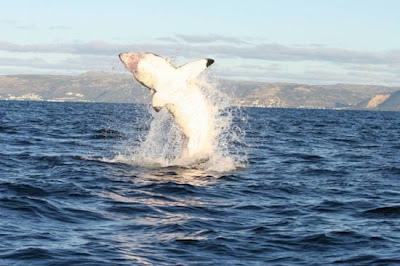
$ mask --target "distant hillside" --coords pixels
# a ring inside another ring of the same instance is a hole
[[[390,97],[378,105],[378,109],[382,111],[400,111],[400,90],[390,94]]]
[[[101,72],[89,72],[76,76],[37,75],[24,75],[0,76],[0,99],[22,100],[27,99],[54,101],[78,101],[101,102],[143,102],[144,98],[148,97],[148,91],[142,89],[141,86],[134,81],[132,76],[128,74]]]
[[[345,84],[323,85],[313,85],[286,83],[273,83],[227,80],[219,80],[216,86],[230,96],[235,105],[266,107],[304,108],[329,108],[383,110],[399,110],[400,88],[370,85],[355,85]],[[119,102],[138,103],[149,102],[150,92],[133,79],[131,74],[100,72],[88,72],[77,76],[41,75],[18,75],[0,76],[0,100],[33,100],[58,101]]]
[[[378,94],[387,96],[384,100],[388,99],[392,92],[400,88],[392,88],[383,86],[365,85],[347,85],[343,84],[329,85],[312,85],[285,83],[238,83],[232,94],[240,104],[248,106],[273,107],[306,108],[329,108],[352,109],[368,109],[365,102],[370,102],[372,97]]]

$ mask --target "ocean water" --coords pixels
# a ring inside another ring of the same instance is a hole
[[[232,141],[230,145],[242,145],[240,151],[245,150],[247,163],[225,172],[174,167],[144,167],[119,158],[128,156],[127,150],[140,146],[149,129],[150,114],[144,106],[125,104],[60,103],[37,102],[0,102],[0,265],[214,265],[324,265],[328,264],[363,265],[400,265],[400,112],[382,112],[246,108],[234,114],[247,118],[241,127],[246,135],[243,142]],[[242,123],[240,118],[233,123]]]

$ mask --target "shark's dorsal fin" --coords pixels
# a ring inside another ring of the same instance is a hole
[[[188,80],[194,79],[209,66],[214,63],[214,60],[212,59],[206,58],[204,59],[199,60],[180,66],[177,70],[188,77]]]

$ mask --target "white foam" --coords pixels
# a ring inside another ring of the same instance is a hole
[[[198,113],[197,116],[205,115],[210,116],[203,120],[207,120],[212,132],[207,135],[206,144],[202,139],[202,144],[207,146],[207,158],[202,157],[194,158],[188,154],[185,154],[185,139],[179,127],[166,107],[156,114],[149,106],[148,110],[151,114],[152,118],[149,130],[143,138],[140,137],[140,142],[131,140],[125,143],[123,149],[118,151],[118,153],[112,161],[117,162],[127,163],[149,168],[154,168],[175,166],[179,167],[219,172],[225,172],[245,167],[247,163],[247,154],[243,145],[244,137],[244,130],[237,124],[233,123],[233,119],[235,115],[242,115],[239,109],[230,109],[230,99],[219,90],[219,84],[216,82],[212,82],[204,76],[197,80],[197,84],[207,104],[207,112]],[[193,121],[200,118],[192,117]],[[144,120],[143,123],[149,123]]]

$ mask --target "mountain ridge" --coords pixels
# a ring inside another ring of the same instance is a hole
[[[359,109],[364,110],[400,111],[400,88],[377,85],[358,85],[341,83],[328,85],[312,85],[296,83],[270,82],[231,80],[224,80],[220,79],[216,86],[231,97],[234,105],[262,107],[293,108]],[[134,81],[132,75],[124,73],[120,73],[97,71],[89,71],[76,76],[60,75],[0,75],[0,100],[29,100],[62,101],[111,102],[142,103],[149,102],[150,92]]]

